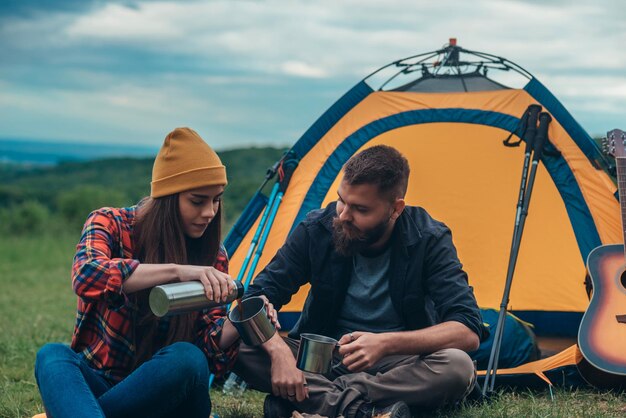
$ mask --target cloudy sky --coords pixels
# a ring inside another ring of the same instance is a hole
[[[399,58],[438,49],[454,36],[464,48],[502,56],[526,68],[553,92],[592,136],[617,127],[626,129],[626,4],[620,0],[570,1],[565,0],[525,1],[368,0],[330,1],[205,1],[1,0],[0,13],[0,138],[122,143],[157,146],[173,127],[186,125],[195,128],[210,143],[220,149],[259,144],[287,145],[293,143],[334,101],[369,72]]]

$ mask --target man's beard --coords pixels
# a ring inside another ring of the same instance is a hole
[[[347,257],[356,255],[381,239],[381,237],[385,234],[390,218],[380,223],[367,231],[363,231],[354,226],[352,223],[340,221],[338,217],[333,219],[333,240],[336,251],[340,254]]]

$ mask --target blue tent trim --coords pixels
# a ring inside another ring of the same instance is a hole
[[[423,123],[446,122],[479,124],[499,128],[511,132],[517,132],[519,122],[518,118],[503,113],[471,109],[449,108],[447,109],[431,109],[407,111],[374,121],[355,132],[346,138],[329,157],[311,185],[295,220],[292,229],[312,210],[320,208],[329,188],[343,165],[356,151],[373,138],[393,129]],[[588,254],[592,249],[601,244],[600,238],[586,202],[570,168],[561,156],[557,157],[544,157],[543,162],[563,198],[581,253],[584,263]]]
[[[575,229],[576,237],[584,263],[590,251],[602,244],[595,225],[591,226],[585,219],[589,219],[590,212],[579,187],[573,187],[577,181],[562,156],[554,157],[544,155],[542,160],[550,173],[566,205],[567,212]],[[563,128],[593,164],[602,159],[597,148],[594,144],[593,140],[572,116],[557,98],[537,79],[533,78],[527,84],[524,89],[558,120]],[[585,233],[577,233],[581,229],[585,229]]]
[[[554,118],[558,120],[561,125],[588,158],[593,162],[602,159],[597,148],[594,146],[593,140],[588,134],[578,123],[555,96],[541,83],[537,79],[533,78],[527,84],[524,89],[546,109],[551,113]]]
[[[450,108],[415,110],[396,114],[370,123],[346,138],[329,157],[314,180],[307,194],[292,226],[292,230],[312,210],[320,208],[329,188],[345,162],[360,148],[370,140],[390,130],[416,124],[441,122],[478,124],[495,127],[519,135],[519,119],[503,113],[473,109]],[[583,261],[591,250],[601,244],[600,238],[586,202],[570,168],[562,156],[544,155],[542,161],[553,180],[562,197],[578,243]],[[291,149],[300,157],[304,156],[343,116],[373,91],[367,84],[361,82],[348,92],[317,120]],[[543,103],[545,107],[558,120],[589,158],[593,158],[597,151],[591,142],[591,139],[551,93],[537,81],[531,81],[525,88],[533,97]],[[569,312],[526,312],[515,312],[521,318],[535,325],[539,335],[555,331],[549,324],[557,320],[561,325],[558,335],[571,336],[576,335],[582,314]],[[284,329],[291,329],[300,316],[300,312],[289,312],[280,314]],[[250,225],[242,226],[231,242],[228,238],[228,252],[232,254],[239,244],[244,231],[249,229]],[[255,208],[245,208],[242,216],[253,222],[262,202],[256,201],[249,204]]]
[[[586,263],[588,253],[598,246],[602,245],[601,239],[598,232],[585,199],[571,170],[564,158],[560,155],[557,156],[545,155],[542,158],[542,162],[551,176],[565,204],[566,210],[573,228],[583,262]]]
[[[308,153],[315,144],[347,113],[366,97],[373,92],[372,88],[362,80],[346,93],[338,100],[321,116],[317,120],[302,136],[293,146],[290,151],[296,153],[296,158],[300,158]],[[243,239],[267,203],[268,198],[259,192],[256,193],[245,208],[226,238],[224,242],[227,254],[234,254]]]
[[[346,93],[338,100],[321,116],[317,120],[302,136],[294,145],[291,150],[296,153],[297,157],[301,158],[309,152],[314,145],[347,113],[366,97],[374,91],[362,80]]]
[[[329,157],[311,185],[295,220],[293,228],[312,210],[319,208],[329,188],[343,165],[356,151],[373,138],[391,130],[407,126],[425,123],[444,122],[455,122],[487,125],[500,128],[514,133],[518,127],[519,119],[503,113],[470,109],[454,108],[447,109],[436,109],[414,110],[400,113],[374,121],[364,126],[346,138]]]

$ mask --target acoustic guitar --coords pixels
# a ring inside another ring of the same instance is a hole
[[[626,265],[625,246],[620,244],[598,246],[588,254],[587,271],[591,279],[593,290],[589,306],[582,319],[578,335],[578,344],[584,359],[578,365],[581,375],[592,385],[602,389],[626,389]],[[617,175],[622,224],[622,230],[626,240],[626,134],[618,128],[607,133],[608,153],[616,159]]]

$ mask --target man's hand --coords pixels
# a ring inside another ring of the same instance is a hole
[[[265,303],[265,307],[267,314],[268,317],[276,329],[278,330],[282,329],[278,319],[278,313],[274,307],[269,301],[269,299],[264,295],[259,296],[264,300]]]
[[[301,402],[308,397],[308,390],[303,372],[296,367],[296,361],[292,353],[290,352],[280,356],[272,357],[271,362],[271,372],[272,390],[274,395],[287,399],[292,402]]]
[[[366,370],[370,368],[379,361],[386,355],[386,345],[384,341],[384,334],[378,334],[366,332],[361,332],[357,331],[349,334],[343,335],[339,341],[339,352],[343,357],[342,363],[352,372],[358,372]]]
[[[303,372],[296,367],[296,360],[290,349],[277,332],[272,338],[262,345],[269,355],[271,360],[271,375],[272,391],[275,396],[279,396],[292,402],[300,402],[309,397],[305,378]]]

